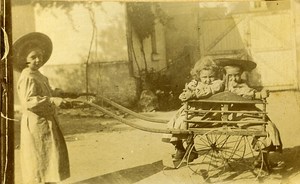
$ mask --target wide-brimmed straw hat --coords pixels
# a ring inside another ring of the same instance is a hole
[[[215,63],[218,65],[223,67],[228,66],[236,66],[240,67],[243,71],[250,71],[254,69],[255,67],[256,69],[257,64],[255,62],[248,60],[237,59],[227,58],[217,58],[219,59],[215,59]]]
[[[28,34],[27,34],[18,39],[13,45],[13,65],[15,70],[21,72],[25,67],[26,69],[26,55],[30,49],[35,48],[39,48],[42,50],[43,56],[43,61],[42,65],[46,63],[50,57],[53,49],[52,42],[50,38],[46,35],[42,33],[38,32],[33,32]]]

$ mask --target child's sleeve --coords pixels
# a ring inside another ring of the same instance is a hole
[[[224,91],[225,85],[224,86],[224,81],[220,80],[215,80],[217,81],[212,81],[214,82],[210,85],[209,85],[211,89],[212,94],[214,94]]]
[[[19,82],[18,86],[20,97],[24,104],[27,110],[28,110],[40,116],[47,116],[54,115],[56,111],[56,107],[54,103],[53,104],[50,98],[51,97],[41,95],[41,90],[38,84],[34,79],[27,77]]]
[[[212,95],[212,91],[210,87],[208,86],[210,85],[198,85],[195,91],[195,94],[196,98],[205,98],[211,95]]]
[[[184,90],[183,88],[183,92],[179,95],[179,99],[182,101],[185,101],[194,97],[195,97],[195,90],[197,85],[197,81],[193,80],[190,83],[186,84]]]
[[[212,95],[222,91],[224,90],[224,85],[223,81],[219,80],[214,81],[211,85],[198,85],[195,91],[195,94],[197,98],[206,98]]]
[[[228,90],[230,91],[247,99],[255,99],[256,97],[256,90],[252,88],[251,88],[245,83],[243,83],[239,85],[238,86]]]

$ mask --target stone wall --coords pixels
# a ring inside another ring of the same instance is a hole
[[[88,71],[88,75],[86,77],[86,66],[83,64],[59,65],[53,65],[43,66],[42,73],[46,75],[48,78],[52,87],[59,88],[69,92],[86,92],[87,84],[86,86],[88,80],[88,92],[90,92],[98,94],[108,98],[120,104],[128,107],[132,107],[135,103],[137,98],[136,91],[137,86],[134,78],[129,75],[128,62],[109,62],[105,63],[101,62],[102,63],[93,63],[89,64]]]

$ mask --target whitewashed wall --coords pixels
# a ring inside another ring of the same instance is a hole
[[[35,17],[35,24],[36,30],[48,34],[52,40],[54,47],[52,55],[47,65],[56,64],[64,64],[83,63],[87,60],[90,48],[92,37],[94,37],[92,43],[90,58],[91,62],[114,61],[127,61],[128,59],[126,34],[125,13],[125,5],[117,2],[99,2],[97,3],[75,4],[66,12],[66,9],[58,7],[44,8],[37,3],[34,9]],[[88,8],[90,8],[94,14],[95,30],[93,30],[93,25]]]

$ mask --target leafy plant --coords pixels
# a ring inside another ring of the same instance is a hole
[[[147,38],[151,36],[155,30],[156,20],[166,26],[170,19],[166,14],[161,8],[158,3],[152,2],[131,2],[127,4],[127,12],[129,21],[136,34],[141,46],[140,50],[142,54],[143,58],[144,65],[144,69],[140,69],[137,60],[136,62],[140,79],[142,83],[141,88],[152,88],[154,87],[149,85],[153,84],[153,71],[150,69],[148,69],[146,57],[144,47],[143,41]],[[134,48],[132,48],[134,56],[135,56]],[[135,58],[136,61],[136,57]]]

